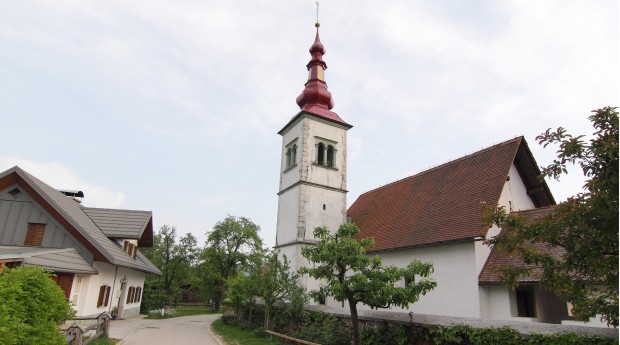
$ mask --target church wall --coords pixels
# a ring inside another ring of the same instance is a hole
[[[419,314],[426,314],[468,317],[480,317],[478,281],[476,271],[474,247],[474,242],[466,242],[402,250],[380,253],[384,265],[392,264],[401,267],[406,267],[412,260],[416,259],[433,263],[435,272],[431,276],[437,283],[437,287],[425,295],[420,297],[419,301],[411,305],[404,311],[412,311]],[[359,309],[371,309],[364,305]],[[403,310],[398,307],[391,310]],[[340,307],[339,303],[332,306]],[[404,280],[400,283],[404,286]]]
[[[299,121],[290,128],[287,132],[283,134],[280,175],[280,190],[286,189],[300,180],[300,173],[302,169],[303,156],[308,153],[303,153],[303,144],[302,129],[303,121]],[[296,145],[297,147],[295,159],[295,165],[289,169],[287,166],[286,150],[292,145]]]
[[[486,285],[480,286],[481,314],[481,318],[486,319],[508,320],[529,321],[533,321],[529,318],[522,318],[516,317],[517,313],[516,298],[514,292],[510,289],[501,285]]]
[[[301,203],[306,205],[303,209],[307,212],[304,216],[305,230],[304,239],[315,240],[313,233],[315,228],[325,226],[329,228],[331,233],[335,233],[339,226],[344,223],[346,215],[346,205],[344,201],[346,198],[343,192],[326,189],[310,186],[302,186],[302,198]]]
[[[299,240],[298,239],[299,206],[301,186],[299,185],[281,194],[278,200],[278,210],[277,229],[276,245],[281,245]]]
[[[307,129],[305,136],[307,135],[307,145],[310,156],[307,177],[304,177],[302,171],[302,179],[309,182],[340,189],[346,190],[346,130],[329,123],[308,119],[304,119],[304,125]],[[316,164],[317,160],[317,145],[321,142],[328,144],[333,145],[336,150],[334,168],[327,168]]]
[[[505,183],[497,205],[504,207],[507,211],[514,211],[525,210],[535,208],[535,206],[531,198],[527,195],[527,190],[514,164],[512,164],[509,173],[509,178]],[[481,240],[476,243],[476,258],[477,274],[479,275],[482,270],[487,259],[490,254],[491,248],[483,243]],[[491,238],[499,234],[500,229],[495,225],[488,230],[486,237]]]

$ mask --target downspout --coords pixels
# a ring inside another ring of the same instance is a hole
[[[115,266],[115,274],[112,289],[111,291],[111,295],[116,294],[115,293],[115,287],[118,270],[118,266]],[[112,305],[112,301],[111,300],[109,304],[109,308],[108,312],[111,314]],[[110,296],[110,297],[111,298],[113,296]]]

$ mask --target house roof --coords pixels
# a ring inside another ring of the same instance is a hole
[[[20,261],[25,265],[37,266],[49,269],[58,272],[82,274],[98,274],[97,270],[88,263],[75,248],[51,248],[31,247],[9,246],[0,246],[0,260],[10,259]]]
[[[348,210],[348,216],[360,229],[359,238],[366,237],[374,238],[375,246],[368,251],[380,251],[439,244],[449,242],[468,241],[485,236],[488,229],[481,221],[481,204],[485,203],[491,205],[497,204],[513,162],[536,206],[544,206],[556,204],[546,184],[538,179],[540,172],[524,138],[517,137],[412,176],[386,185],[362,194]]]
[[[511,265],[514,266],[525,266],[524,262],[518,254],[514,254],[495,248],[493,248],[479,276],[479,284],[500,284],[502,280],[501,268]],[[514,212],[511,214],[525,217],[530,220],[534,220],[545,216],[553,212],[554,206]],[[524,245],[529,248],[542,252],[550,253],[557,257],[561,257],[565,252],[563,248],[559,247],[554,247],[545,243],[535,243],[526,242]],[[530,275],[526,277],[522,277],[519,281],[521,283],[534,283],[539,281],[542,271],[541,266],[529,266],[532,270]]]
[[[80,204],[20,168],[16,166],[0,174],[0,190],[14,184],[21,186],[29,194],[91,252],[96,260],[105,262],[115,265],[127,267],[150,273],[161,274],[159,270],[152,268],[140,261],[135,260],[122,250],[119,244],[107,237],[104,233],[84,211]]]
[[[112,238],[137,239],[141,240],[140,247],[152,246],[152,211],[146,211],[117,209],[95,208],[83,207],[82,209],[95,223],[103,232],[107,237]],[[146,245],[141,242],[148,242],[149,233],[151,234],[150,239],[150,245]]]

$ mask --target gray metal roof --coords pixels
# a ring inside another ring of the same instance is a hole
[[[0,174],[0,178],[10,174],[15,173],[20,177],[42,197],[56,211],[69,223],[100,253],[112,264],[125,267],[133,268],[137,270],[161,275],[161,273],[155,266],[145,264],[143,260],[135,260],[124,251],[116,241],[110,240],[91,218],[86,214],[80,204],[25,171],[17,166],[16,166]]]
[[[0,246],[0,259],[18,259],[26,265],[38,266],[52,270],[56,272],[74,273],[81,274],[96,274],[99,272],[87,262],[75,248],[52,248],[30,247]]]
[[[83,211],[87,214],[104,233],[108,237],[115,238],[138,239],[140,238],[148,223],[152,216],[152,212],[148,211],[113,209],[82,207]]]

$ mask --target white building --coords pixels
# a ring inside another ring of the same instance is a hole
[[[301,247],[317,241],[312,236],[313,228],[327,225],[333,232],[347,220],[361,228],[360,237],[373,237],[376,244],[368,253],[380,256],[385,264],[403,267],[415,259],[433,263],[435,271],[432,277],[439,285],[405,311],[424,314],[533,322],[560,323],[570,319],[568,305],[552,294],[540,288],[536,277],[524,279],[516,291],[502,286],[496,269],[516,258],[492,250],[482,241],[498,234],[500,229],[482,225],[482,205],[500,205],[512,212],[528,210],[524,215],[546,212],[556,203],[546,183],[539,180],[540,171],[523,137],[518,137],[363,194],[346,211],[346,133],[352,127],[332,111],[333,101],[324,79],[325,62],[321,58],[326,53],[319,39],[318,24],[316,39],[310,50],[312,58],[308,64],[309,78],[297,102],[301,109],[278,133],[283,136],[276,246],[291,262],[291,269],[296,270],[309,264],[301,255]],[[305,278],[304,283],[308,290],[316,289],[319,283]],[[340,307],[341,303],[326,301],[329,306]]]
[[[103,312],[112,312],[116,307],[119,317],[135,316],[139,314],[145,274],[162,274],[140,251],[138,247],[153,247],[152,215],[150,211],[86,208],[79,202],[84,193],[76,191],[58,191],[17,166],[0,173],[0,272],[6,267],[22,265],[35,265],[51,270],[56,274],[55,280],[72,303],[78,316],[94,315]]]

